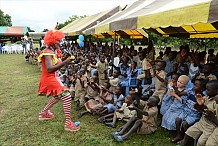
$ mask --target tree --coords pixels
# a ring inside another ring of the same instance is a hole
[[[34,32],[36,31],[32,30],[29,26],[28,28],[27,26],[28,32]]]
[[[46,32],[50,30],[47,29],[45,29],[41,32]]]
[[[63,23],[59,23],[58,28],[59,29],[60,29],[72,22],[78,19],[86,17],[86,15],[83,16],[73,15],[70,17],[68,17],[70,18]]]
[[[218,40],[214,38],[185,38],[167,37],[162,37],[159,35],[153,33],[149,31],[145,30],[148,34],[149,36],[149,40],[152,40],[157,47],[160,48],[161,48],[161,46],[167,47],[168,46],[177,49],[182,45],[189,45],[190,49],[194,49],[199,48],[201,50],[205,50],[209,48],[217,48],[218,44]]]
[[[11,17],[10,15],[6,14],[4,16],[4,13],[1,9],[0,12],[0,26],[12,26]]]

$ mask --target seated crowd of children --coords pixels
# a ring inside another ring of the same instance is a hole
[[[105,124],[107,126],[115,128],[117,120],[122,120],[127,123],[117,129],[113,134],[114,139],[120,142],[126,139],[133,133],[144,134],[150,134],[154,132],[158,129],[157,118],[161,114],[161,127],[171,131],[176,131],[175,136],[168,139],[172,142],[178,143],[180,145],[186,145],[190,138],[196,139],[198,146],[218,146],[218,83],[217,79],[218,75],[218,59],[213,49],[209,49],[207,60],[206,57],[206,52],[190,51],[189,46],[181,46],[179,51],[172,51],[170,47],[167,47],[165,52],[160,54],[155,61],[155,51],[152,45],[145,49],[139,48],[139,51],[134,50],[134,47],[129,48],[125,46],[121,49],[115,51],[112,59],[110,46],[106,45],[97,45],[90,44],[90,46],[81,49],[76,45],[72,45],[70,49],[76,60],[69,65],[64,67],[60,71],[60,78],[64,85],[68,86],[75,102],[77,106],[78,116],[80,117],[87,113],[94,115],[99,115],[98,121]],[[131,84],[133,78],[136,82],[133,87]]]

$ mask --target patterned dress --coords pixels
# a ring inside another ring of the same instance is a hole
[[[164,96],[162,100],[160,111],[160,112],[163,116],[172,104],[174,100],[174,98],[173,97],[169,95],[169,91],[173,89],[170,85],[169,83],[168,86],[168,91]]]
[[[181,116],[182,113],[183,115],[183,110],[185,107],[185,105],[177,99],[175,97],[172,104],[163,116],[162,121],[161,127],[162,125],[162,127],[167,129],[170,130],[176,130],[176,126],[175,122],[176,118]],[[184,90],[182,91],[180,92],[187,92]],[[183,96],[180,98],[184,98]]]
[[[188,91],[188,96],[183,96],[182,98],[182,102],[185,106],[183,112],[179,117],[181,119],[184,121],[185,121],[190,125],[194,124],[195,122],[199,121],[199,120],[201,116],[201,115],[194,107],[194,105],[196,102],[195,94],[193,89]]]

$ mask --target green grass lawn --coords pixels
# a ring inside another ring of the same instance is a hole
[[[129,139],[122,143],[116,142],[110,134],[115,131],[115,129],[109,128],[102,124],[97,122],[97,116],[86,115],[79,119],[81,123],[81,130],[75,133],[67,132],[64,131],[64,116],[61,102],[53,107],[52,111],[55,115],[55,118],[49,121],[43,122],[38,122],[38,113],[45,105],[48,100],[48,97],[37,96],[38,82],[41,74],[36,65],[31,65],[26,62],[23,55],[0,55],[0,65],[1,63],[0,75],[0,145],[10,146],[31,145],[60,146],[67,146],[71,145],[78,146],[99,146],[97,145],[106,146],[120,145],[122,146],[126,145],[137,146],[175,146],[175,144],[170,143],[168,139],[172,136],[170,133],[160,128],[153,135],[141,135],[133,134]],[[73,102],[72,109],[72,114],[76,120],[78,120],[74,102]],[[122,122],[118,122],[118,126],[122,124]]]

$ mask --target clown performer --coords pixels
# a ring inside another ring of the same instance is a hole
[[[56,30],[50,30],[45,34],[44,41],[46,48],[41,53],[38,58],[38,61],[42,63],[42,74],[40,80],[38,92],[39,95],[44,95],[49,96],[51,97],[47,104],[44,108],[39,114],[39,120],[42,121],[51,119],[55,116],[50,112],[50,108],[52,108],[57,102],[62,101],[63,101],[63,105],[65,117],[66,119],[64,128],[67,132],[68,131],[74,132],[79,130],[80,129],[79,122],[75,122],[75,124],[71,119],[71,95],[68,88],[64,86],[61,82],[59,77],[59,73],[58,73],[60,68],[72,62],[74,57],[72,56],[62,61],[61,62],[59,58],[60,56],[60,51],[56,51],[60,49],[60,43],[59,45],[60,40],[64,38],[64,34],[60,31]]]

